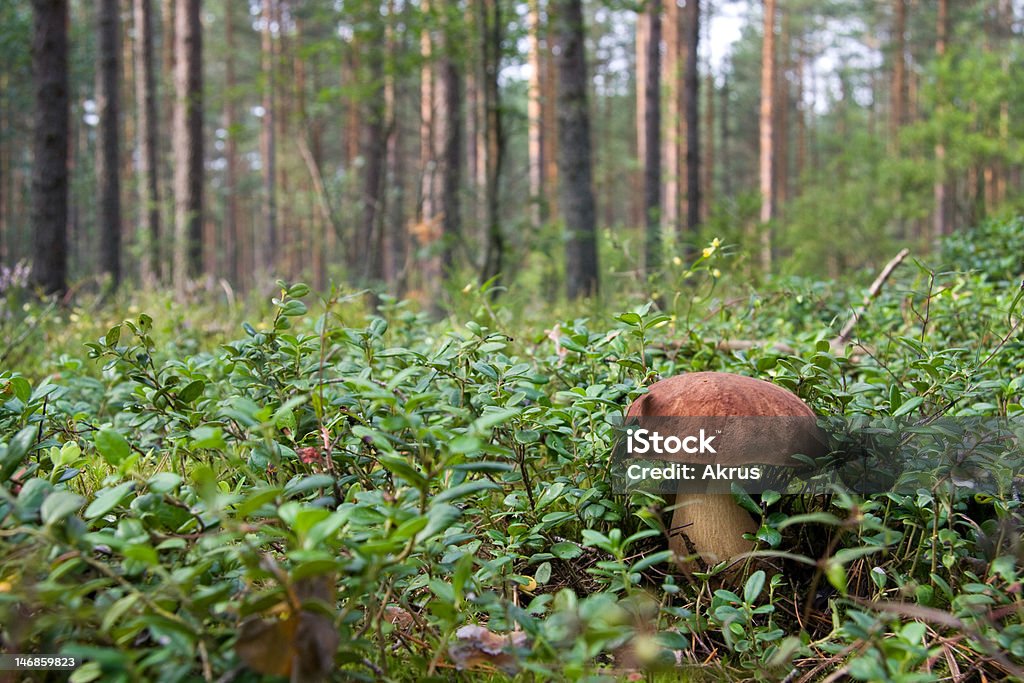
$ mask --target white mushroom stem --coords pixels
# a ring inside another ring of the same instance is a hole
[[[756,533],[758,526],[749,514],[739,506],[730,494],[679,494],[676,499],[676,506],[672,518],[669,545],[680,559],[692,555],[691,546],[706,564],[712,565],[750,551],[752,547],[752,542],[743,538],[744,533]]]

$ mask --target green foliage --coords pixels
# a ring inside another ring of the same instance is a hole
[[[1021,409],[1018,275],[1006,255],[1020,239],[1020,222],[991,223],[946,244],[944,257],[957,271],[904,265],[855,328],[863,348],[834,349],[827,342],[863,292],[794,278],[774,280],[758,293],[731,283],[730,245],[714,241],[665,286],[674,296],[617,312],[522,321],[495,307],[487,290],[467,292],[463,317],[434,324],[401,301],[385,300],[377,312],[363,315],[353,298],[333,290],[317,301],[306,285],[281,283],[268,312],[230,335],[202,332],[160,306],[120,321],[76,319],[59,340],[89,334],[86,353],[28,359],[27,368],[59,368],[59,376],[0,370],[0,637],[15,650],[81,655],[87,662],[73,680],[187,680],[236,672],[238,681],[299,667],[338,667],[345,678],[415,680],[463,665],[545,680],[604,680],[634,669],[704,680],[741,677],[774,681],[792,672],[844,668],[857,680],[936,680],[978,666],[994,677],[1024,663],[1024,627],[1017,611],[1020,500],[936,485],[901,494],[796,496],[772,492],[741,502],[761,520],[754,539],[760,560],[730,574],[721,567],[677,577],[665,547],[665,526],[654,495],[613,495],[607,468],[616,417],[656,377],[709,368],[762,376],[797,393],[822,416],[881,421],[895,416],[1018,415]],[[719,350],[722,339],[765,339],[790,344],[793,354],[764,345],[737,352]],[[505,643],[496,650],[472,649],[485,636]]]

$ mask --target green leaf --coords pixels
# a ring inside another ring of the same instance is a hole
[[[582,555],[583,551],[577,544],[570,542],[558,542],[551,547],[551,552],[560,559],[564,560],[568,560],[576,558]]]
[[[119,342],[122,326],[123,325],[119,324],[109,329],[104,338],[104,343],[108,346],[114,346]]]
[[[14,393],[15,397],[19,399],[22,403],[28,403],[31,397],[32,391],[30,383],[25,378],[17,376],[10,378],[9,383]]]
[[[178,392],[178,399],[185,403],[191,403],[202,395],[205,389],[206,383],[202,380],[194,380],[188,384]]]
[[[103,429],[96,433],[94,437],[94,444],[97,450],[104,459],[110,464],[115,466],[119,465],[130,455],[131,449],[126,439],[118,432],[111,429]]]
[[[206,449],[219,450],[225,448],[226,444],[223,437],[223,432],[220,426],[215,426],[203,425],[191,430],[190,435],[193,440],[190,446],[195,449]]]
[[[656,565],[671,561],[673,557],[673,550],[666,550],[649,554],[629,568],[631,572],[641,572]]]
[[[924,397],[917,396],[909,399],[901,404],[898,409],[893,412],[891,416],[894,417],[900,417],[908,414],[917,408],[924,402]]]
[[[456,521],[461,517],[461,511],[454,506],[442,503],[438,504],[435,500],[428,510],[427,514],[428,522],[427,526],[416,535],[416,542],[421,543],[439,533],[441,533],[450,527]]]
[[[23,428],[10,440],[5,449],[0,450],[0,483],[6,482],[14,473],[35,442],[39,427],[29,426]]]
[[[616,319],[629,325],[634,326],[639,326],[642,320],[641,316],[633,312],[621,313],[623,314],[618,315]]]
[[[488,480],[478,480],[463,483],[451,488],[447,489],[434,497],[433,503],[446,503],[476,494],[483,491],[496,490],[500,490],[501,486]]]
[[[171,472],[159,472],[150,478],[147,483],[149,490],[155,493],[166,493],[174,489],[181,484],[182,480],[181,476]]]
[[[68,491],[54,491],[44,500],[40,510],[42,520],[45,525],[50,525],[60,521],[78,511],[85,504],[85,499],[81,496]]]
[[[749,605],[753,605],[763,590],[766,580],[766,573],[762,570],[757,570],[747,580],[744,587],[744,602]]]
[[[133,490],[134,486],[134,482],[128,481],[120,484],[114,487],[101,492],[89,505],[86,509],[84,515],[88,519],[93,519],[100,517],[116,507],[127,494]]]
[[[830,584],[843,595],[847,595],[848,588],[847,585],[847,573],[845,567],[840,563],[831,558],[827,563],[825,571],[826,576]]]

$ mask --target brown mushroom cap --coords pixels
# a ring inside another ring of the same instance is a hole
[[[791,457],[798,452],[815,457],[824,451],[823,442],[817,431],[814,412],[791,392],[763,380],[729,373],[713,372],[697,372],[672,377],[655,383],[627,409],[626,418],[705,418],[692,425],[709,424],[706,418],[783,418],[750,420],[716,420],[729,434],[731,448],[719,454],[716,462],[729,465],[744,465],[756,462],[790,466],[797,464]],[[732,558],[751,549],[751,543],[743,538],[743,534],[756,532],[757,526],[753,519],[726,494],[688,494],[666,497],[669,505],[675,505],[669,540],[670,548],[681,558],[695,551],[709,564]],[[688,431],[685,421],[675,423]]]
[[[647,393],[636,400],[626,412],[626,418],[658,418],[662,426],[679,430],[679,434],[691,433],[695,428],[718,429],[725,433],[718,443],[728,446],[719,450],[715,462],[724,465],[748,465],[758,463],[785,466],[798,465],[791,457],[797,453],[814,456],[823,454],[823,441],[817,429],[814,413],[802,400],[787,390],[763,380],[735,374],[709,371],[685,374],[664,379],[650,386]],[[687,421],[691,418],[722,418]],[[679,461],[685,458],[673,457],[665,459]],[[758,418],[749,420],[727,418]]]

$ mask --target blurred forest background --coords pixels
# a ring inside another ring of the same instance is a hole
[[[222,0],[0,0],[0,258],[9,280],[31,263],[31,282],[50,293],[121,286],[266,290],[275,278],[304,279],[323,289],[332,280],[438,305],[470,283],[490,281],[543,300],[622,292],[658,294],[663,272],[697,256],[712,237],[732,245],[742,274],[754,279],[771,272],[831,277],[885,260],[902,244],[924,251],[944,234],[964,230],[991,215],[1021,210],[1024,116],[1019,0],[651,0],[529,0]]]

